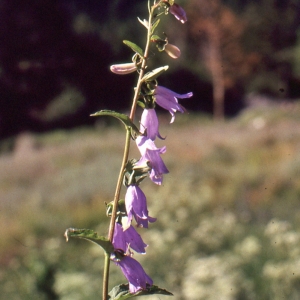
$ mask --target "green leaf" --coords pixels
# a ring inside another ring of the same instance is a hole
[[[138,53],[142,58],[143,56],[143,52],[141,48],[134,43],[127,40],[123,40],[123,43],[129,47],[135,52]]]
[[[157,19],[153,24],[151,29],[151,33],[152,35],[154,31],[158,25],[160,21],[160,19]]]
[[[104,251],[108,253],[112,253],[114,250],[114,248],[112,244],[106,237],[100,236],[99,237],[97,233],[90,229],[82,229],[70,228],[65,231],[64,237],[65,236],[67,243],[69,238],[70,237],[79,238],[88,240],[94,243],[95,243],[104,249]]]
[[[156,78],[168,69],[168,66],[162,66],[164,67],[160,67],[153,70],[145,74],[143,78],[142,77],[142,82],[155,80]]]
[[[157,35],[152,35],[151,38],[151,40],[158,41],[166,41],[164,40],[160,37]]]
[[[117,286],[116,286],[110,291],[109,296],[109,300],[123,300],[139,296],[151,295],[156,294],[160,294],[165,295],[172,296],[174,295],[170,292],[166,290],[154,285],[149,288],[145,290],[141,290],[134,294],[129,293],[129,284],[121,284]]]
[[[126,129],[129,129],[133,138],[137,136],[141,135],[138,128],[135,125],[127,115],[113,111],[109,110],[102,110],[90,115],[91,116],[111,116],[116,118],[122,122],[125,125]]]
[[[137,101],[137,106],[138,104],[141,108],[145,109],[146,108],[145,103],[141,101]]]

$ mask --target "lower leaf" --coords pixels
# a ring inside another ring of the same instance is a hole
[[[112,244],[107,238],[102,236],[98,236],[97,232],[94,232],[94,230],[88,229],[82,229],[70,228],[66,230],[64,235],[66,239],[67,242],[69,238],[69,237],[80,238],[85,239],[97,244],[98,245],[103,248],[106,253],[111,253],[115,250]]]
[[[173,296],[174,295],[170,292],[157,286],[153,285],[145,290],[141,290],[134,294],[129,293],[129,284],[121,284],[117,286],[116,286],[110,291],[109,296],[109,300],[123,300],[139,296],[151,295],[156,294],[160,294],[164,295]]]

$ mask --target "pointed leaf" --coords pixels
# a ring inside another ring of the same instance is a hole
[[[170,292],[157,286],[153,285],[145,290],[141,290],[134,294],[129,293],[129,284],[121,284],[117,286],[116,286],[110,291],[109,296],[109,300],[124,300],[135,297],[140,296],[156,294],[159,294],[171,296],[174,295]]]
[[[132,137],[135,137],[140,135],[141,134],[136,126],[127,115],[113,111],[109,110],[102,110],[90,115],[91,116],[111,116],[118,119],[119,120],[124,124],[126,128],[130,130],[131,132]]]
[[[85,239],[95,243],[104,249],[105,252],[110,253],[114,251],[114,248],[112,244],[106,237],[100,236],[99,237],[97,233],[90,229],[82,229],[70,228],[65,231],[64,237],[65,236],[67,243],[70,236],[71,237],[72,237]]]
[[[141,48],[134,43],[127,40],[123,40],[123,43],[129,47],[135,52],[138,53],[142,58],[143,56],[143,52]]]
[[[151,81],[154,80],[160,75],[168,69],[168,66],[162,66],[164,67],[160,67],[153,70],[145,74],[143,78],[142,79],[143,82],[147,81]]]
[[[152,35],[154,31],[158,25],[160,21],[160,19],[157,19],[153,24],[151,29],[151,33]]]
[[[152,40],[156,41],[154,42],[161,41],[165,42],[166,41],[157,35],[152,35],[151,37],[151,41]]]

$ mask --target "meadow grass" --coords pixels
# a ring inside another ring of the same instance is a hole
[[[173,299],[218,300],[258,299],[269,300],[300,298],[300,252],[299,248],[300,234],[300,105],[247,109],[237,118],[214,124],[208,117],[199,114],[177,115],[175,123],[169,126],[169,116],[162,115],[160,133],[168,138],[162,143],[167,145],[167,153],[162,156],[171,173],[165,176],[162,187],[157,187],[148,180],[142,183],[148,201],[150,215],[159,219],[143,235],[144,241],[150,245],[145,256],[135,255],[156,284],[175,293]],[[0,240],[0,281],[1,299],[100,299],[103,262],[101,249],[84,241],[70,240],[67,244],[62,236],[67,227],[95,229],[100,235],[107,235],[108,224],[104,203],[112,200],[117,175],[121,159],[124,131],[121,124],[104,128],[102,124],[95,128],[83,128],[70,131],[58,131],[42,135],[25,133],[17,137],[12,152],[5,151],[0,158],[1,231]],[[111,286],[125,281],[118,269],[112,267]],[[139,158],[133,142],[131,157]],[[164,296],[151,296],[144,299],[164,299]]]

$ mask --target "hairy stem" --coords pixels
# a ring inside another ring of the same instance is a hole
[[[130,145],[131,137],[130,131],[131,130],[127,129],[124,150],[123,157],[119,174],[117,182],[116,187],[113,203],[113,209],[109,229],[108,238],[112,243],[114,233],[116,217],[118,202],[120,198],[120,194],[124,175],[126,164],[128,160],[129,154]],[[144,75],[147,64],[147,61],[149,50],[151,34],[151,28],[153,13],[155,6],[153,6],[149,12],[149,26],[147,34],[147,39],[144,54],[140,71],[133,99],[129,118],[133,121],[135,116],[136,108],[138,99],[141,89],[142,83],[142,79]],[[108,300],[108,287],[109,277],[110,257],[107,252],[105,255],[105,264],[103,278],[103,300]]]

